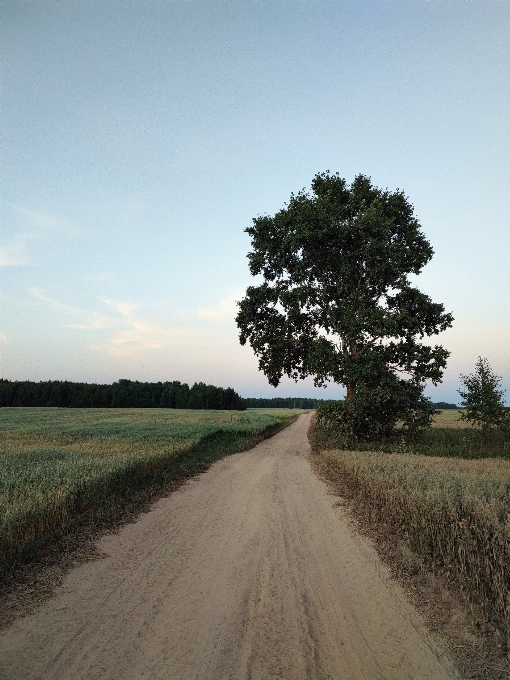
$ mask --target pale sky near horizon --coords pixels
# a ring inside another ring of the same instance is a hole
[[[312,396],[334,399],[344,394],[343,387],[314,388],[311,380],[270,388],[250,348],[239,346],[235,304],[251,281],[246,258],[251,244],[244,230],[258,214],[273,214],[320,171],[331,170],[351,181],[358,172],[369,175],[376,186],[405,191],[436,253],[416,284],[455,316],[453,328],[430,342],[443,344],[452,352],[442,386],[426,390],[433,399],[458,402],[459,373],[472,373],[478,355],[486,357],[503,382],[510,404],[510,1],[232,0],[135,0],[4,0],[2,7],[2,198],[0,331],[1,377],[15,380],[71,380],[108,383],[119,379],[201,381],[236,389],[242,396]]]

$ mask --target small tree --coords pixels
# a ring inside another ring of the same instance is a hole
[[[331,381],[347,386],[347,396],[343,419],[347,434],[358,439],[379,438],[391,433],[397,420],[405,420],[412,431],[430,419],[432,407],[422,394],[425,381],[440,382],[449,352],[438,344],[433,347],[421,343],[422,337],[437,334],[450,326],[454,317],[409,283],[408,274],[418,274],[432,256],[433,251],[413,213],[413,207],[402,192],[383,191],[373,186],[369,178],[359,174],[350,186],[338,174],[320,173],[313,178],[311,195],[303,191],[291,197],[288,205],[273,216],[258,216],[246,230],[252,239],[252,252],[248,254],[251,274],[264,276],[262,284],[248,287],[236,318],[242,346],[248,341],[259,358],[259,366],[273,386],[277,386],[284,374],[294,379],[312,376],[317,387]]]
[[[460,413],[462,419],[480,428],[483,438],[487,440],[490,433],[496,429],[506,429],[509,424],[509,416],[503,402],[503,396],[506,391],[499,388],[502,378],[494,374],[487,359],[479,357],[475,365],[475,373],[468,375],[461,374],[460,378],[465,387],[464,391],[460,389],[458,391],[463,400],[461,404],[466,410]]]

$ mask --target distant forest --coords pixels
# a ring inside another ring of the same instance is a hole
[[[282,408],[313,409],[328,400],[296,397],[252,398],[242,398],[231,388],[222,388],[200,382],[195,384],[190,388],[187,384],[176,381],[168,382],[147,383],[122,379],[112,384],[99,384],[77,383],[66,381],[49,381],[41,382],[0,380],[0,407],[35,406],[44,407],[91,408],[160,408],[244,410],[248,408]],[[431,404],[437,409],[452,409],[459,408],[456,404],[441,402]]]
[[[248,408],[286,408],[313,409],[317,407],[328,400],[308,398],[277,398],[244,398]],[[432,403],[433,408],[440,410],[451,409],[455,409],[459,408],[456,404],[443,402]]]
[[[110,385],[79,383],[64,381],[33,382],[27,381],[12,381],[0,379],[0,406],[24,406],[82,408],[165,408],[246,410],[246,402],[231,388],[223,388],[196,382],[191,388],[186,383],[172,382],[145,383],[123,379]]]

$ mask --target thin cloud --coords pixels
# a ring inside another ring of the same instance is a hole
[[[6,204],[24,223],[37,228],[37,233],[42,237],[56,232],[69,237],[79,237],[83,235],[83,230],[74,223],[50,213],[44,209],[36,210],[30,210],[14,204]]]
[[[237,302],[243,295],[243,291],[236,291],[225,298],[217,305],[210,307],[198,309],[198,315],[202,318],[218,323],[224,323],[229,321],[233,321],[238,311]]]
[[[123,317],[130,318],[137,307],[133,304],[123,302],[119,302],[114,300],[108,299],[101,299],[102,302],[106,304],[109,308],[119,312]]]
[[[39,288],[31,288],[30,292],[32,296],[70,316],[78,318],[74,323],[64,323],[64,327],[81,330],[107,333],[108,337],[89,346],[94,352],[107,357],[116,357],[139,360],[152,351],[175,347],[187,347],[191,344],[206,344],[207,338],[202,330],[191,328],[166,328],[140,316],[137,306],[128,302],[105,299],[100,300],[108,311],[103,313],[66,304],[52,298]]]
[[[4,246],[0,248],[0,266],[26,266],[30,262],[24,253],[24,243],[19,241],[16,245]]]
[[[5,333],[0,331],[0,341],[3,342],[8,343],[8,341],[7,337]]]
[[[31,259],[27,254],[30,244],[49,238],[54,238],[66,239],[83,237],[84,233],[76,224],[53,215],[43,210],[37,211],[28,210],[22,207],[12,204],[5,204],[11,212],[10,218],[6,218],[6,225],[3,230],[5,234],[9,228],[17,233],[13,234],[9,243],[4,242],[0,250],[0,266],[24,266],[31,263]]]
[[[131,326],[112,335],[107,342],[93,345],[92,348],[102,354],[111,357],[135,359],[139,360],[147,357],[148,353],[157,350],[176,348],[188,348],[191,344],[202,343],[206,340],[205,334],[198,330],[191,328],[171,329],[144,322],[136,322]]]
[[[122,318],[122,328],[112,335],[107,343],[95,346],[96,349],[110,356],[134,358],[142,358],[144,354],[149,351],[178,346],[186,346],[191,342],[196,342],[204,335],[199,330],[191,328],[166,328],[156,323],[149,321],[140,317],[137,311],[137,306],[129,303],[107,299],[102,301],[112,310],[118,312]]]
[[[32,287],[28,289],[30,294],[34,297],[63,311],[69,316],[78,318],[78,322],[64,324],[64,327],[86,330],[101,330],[111,328],[116,325],[117,320],[108,315],[102,314],[96,311],[65,304],[48,296],[43,290],[36,287]]]

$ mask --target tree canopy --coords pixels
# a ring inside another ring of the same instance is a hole
[[[246,410],[246,402],[231,388],[225,388],[207,385],[202,382],[196,383],[190,388],[188,384],[177,381],[169,382],[147,383],[122,379],[110,385],[93,384],[58,381],[33,382],[29,381],[12,381],[0,379],[0,407],[11,406],[30,406],[81,408],[162,408]]]
[[[409,276],[420,272],[433,255],[432,247],[422,232],[412,206],[402,191],[382,190],[372,185],[370,178],[359,174],[350,185],[337,174],[317,173],[312,182],[312,192],[300,191],[274,216],[264,215],[256,217],[246,231],[252,238],[252,250],[248,255],[251,275],[262,275],[263,283],[248,287],[236,318],[241,345],[249,342],[259,360],[259,366],[273,386],[277,386],[283,375],[296,379],[312,376],[317,386],[323,386],[330,380],[347,387],[347,409],[363,402],[370,415],[382,407],[391,410],[390,421],[401,417],[404,403],[419,405],[424,381],[440,382],[449,352],[440,345],[429,346],[420,342],[424,337],[437,334],[450,326],[454,317],[411,284]],[[357,410],[358,415],[365,420],[370,416]]]

